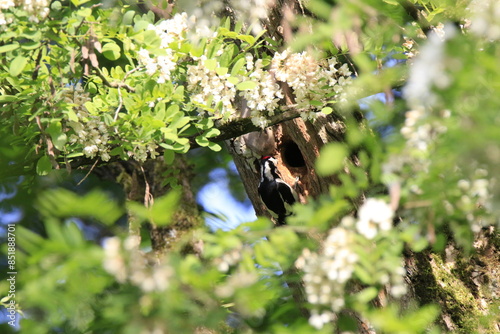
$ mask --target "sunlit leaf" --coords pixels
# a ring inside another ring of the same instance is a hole
[[[236,88],[239,90],[251,90],[256,88],[257,86],[257,82],[251,81],[245,81],[236,85]]]
[[[330,143],[323,147],[320,152],[320,155],[317,160],[316,163],[317,172],[321,175],[330,175],[335,173],[339,171],[343,168],[344,164],[344,160],[348,153],[348,149],[344,144],[338,143]]]
[[[121,50],[119,46],[117,44],[113,43],[107,43],[103,45],[102,49],[102,53],[107,59],[111,60],[115,60],[119,58],[121,54]]]
[[[9,69],[10,75],[14,76],[14,77],[19,75],[24,69],[28,62],[28,60],[26,57],[22,56],[17,56],[11,63]]]
[[[47,175],[52,169],[52,164],[49,157],[44,155],[38,161],[36,167],[36,171],[38,175]]]

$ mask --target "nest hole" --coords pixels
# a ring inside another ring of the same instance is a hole
[[[292,141],[286,141],[282,146],[282,158],[284,163],[290,167],[300,168],[305,166],[305,161],[300,149],[296,143]]]

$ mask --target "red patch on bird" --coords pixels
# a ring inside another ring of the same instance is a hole
[[[260,159],[262,160],[266,160],[272,158],[271,156],[264,156]]]

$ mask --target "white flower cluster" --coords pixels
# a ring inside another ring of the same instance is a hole
[[[316,114],[312,110],[318,108],[320,109],[332,100],[336,100],[341,101],[345,100],[345,86],[351,83],[351,73],[346,63],[337,68],[337,58],[331,58],[321,63],[316,60],[305,51],[301,53],[291,53],[288,49],[280,53],[276,53],[272,59],[271,70],[277,80],[282,82],[286,82],[291,88],[295,97],[297,108],[306,110],[301,117],[314,120]],[[322,106],[313,105],[311,101],[321,102]]]
[[[250,72],[249,79],[257,84],[256,88],[249,90],[242,91],[240,94],[247,102],[247,106],[251,112],[251,118],[254,125],[264,128],[268,125],[268,118],[265,116],[273,116],[279,102],[284,97],[279,86],[276,82],[271,73],[263,69],[262,59],[258,59],[255,63],[252,54],[246,54],[246,69]]]
[[[457,209],[463,212],[466,218],[470,224],[473,232],[478,233],[482,228],[495,223],[484,217],[483,218],[484,212],[491,212],[493,209],[491,187],[495,184],[495,179],[487,179],[488,173],[485,169],[476,169],[474,177],[476,179],[470,180],[462,179],[458,181],[457,187],[460,191],[460,196],[454,206],[448,202],[444,205],[450,214],[456,213],[455,210]]]
[[[69,137],[69,142],[73,144],[77,143],[83,146],[83,152],[86,157],[93,158],[98,154],[103,161],[107,161],[110,159],[108,143],[109,137],[109,130],[107,125],[103,122],[99,116],[90,115],[85,106],[86,102],[91,101],[89,94],[84,91],[80,84],[77,84],[72,90],[68,90],[65,92],[64,101],[72,105],[78,121],[68,119],[67,124],[76,132]]]
[[[7,10],[12,7],[14,7],[16,6],[13,0],[0,0],[0,25],[5,25],[11,23],[13,19],[11,18],[13,17],[5,17],[3,10]]]
[[[234,11],[237,21],[244,22],[249,26],[252,25],[252,30],[254,34],[260,33],[264,28],[261,23],[261,20],[267,19],[270,8],[275,5],[274,0],[234,0],[230,1],[231,7]]]
[[[216,27],[220,25],[220,17],[222,16],[216,13],[220,13],[226,8],[230,8],[232,5],[228,5],[228,1],[214,0],[200,0],[196,1],[188,0],[177,0],[176,5],[177,3],[178,8],[182,8],[186,12],[189,17],[190,22],[192,22],[192,28],[188,32],[188,36],[191,41],[198,42],[201,38],[208,37],[214,37],[213,27]]]
[[[232,266],[236,264],[241,260],[242,256],[242,251],[241,247],[240,247],[230,250],[231,251],[225,253],[220,257],[215,259],[214,262],[217,267],[218,270],[222,272],[227,272],[230,268]]]
[[[188,21],[188,17],[186,13],[176,13],[171,19],[161,21],[157,26],[151,24],[148,26],[148,30],[154,30],[158,35],[161,39],[161,47],[165,49],[169,48],[171,43],[177,42],[178,43],[182,42],[185,38],[184,39],[184,35],[187,31],[189,26]]]
[[[500,23],[498,19],[500,16],[500,2],[493,0],[472,0],[469,5],[468,8],[471,14],[470,23],[470,31],[480,37],[482,37],[492,41],[496,41],[500,40]]]
[[[26,0],[22,1],[4,0],[0,0],[0,25],[5,25],[13,22],[13,17],[6,17],[3,12],[3,10],[7,10],[13,7],[19,7],[30,15],[29,18],[30,21],[38,23],[42,19],[48,16],[50,11],[49,7],[50,1],[46,0]]]
[[[350,216],[344,217],[339,226],[331,229],[319,252],[312,252],[308,249],[304,249],[301,255],[295,262],[296,267],[304,272],[303,279],[308,302],[313,305],[309,322],[313,327],[320,329],[327,323],[335,319],[337,314],[345,306],[346,283],[352,278],[356,265],[363,265],[363,261],[359,261],[359,256],[356,251],[362,241],[363,247],[376,247],[376,244],[366,244],[366,240],[358,238],[356,231],[367,239],[372,239],[382,231],[387,231],[391,229],[394,212],[384,201],[369,197],[359,210],[357,220]],[[405,269],[398,264],[398,259],[389,258],[395,254],[387,254],[387,261],[373,264],[377,269],[376,281],[384,285],[389,285],[389,293],[397,299],[406,293],[406,286],[404,281]]]
[[[444,89],[450,85],[451,79],[447,72],[447,61],[445,51],[445,44],[446,40],[454,37],[457,29],[450,25],[446,25],[442,27],[443,34],[439,30],[435,30],[431,33],[427,42],[421,49],[418,55],[415,59],[410,69],[410,73],[407,85],[403,88],[403,93],[409,105],[413,108],[434,106],[438,101],[438,96],[432,91],[435,89]]]
[[[144,162],[146,161],[148,157],[148,152],[151,159],[155,159],[159,154],[156,150],[159,146],[155,143],[153,142],[149,142],[145,144],[143,143],[136,143],[132,151],[127,152],[128,157],[132,157],[136,160],[140,162]]]
[[[138,53],[138,60],[141,65],[145,66],[147,74],[151,76],[158,72],[159,76],[157,80],[158,83],[164,83],[171,80],[171,73],[177,66],[175,54],[171,48],[171,43],[180,43],[185,39],[184,35],[188,28],[188,18],[186,13],[175,14],[171,19],[161,21],[158,25],[149,25],[147,30],[154,30],[161,40],[161,48],[165,50],[165,55],[153,57],[150,56],[149,51],[141,48]]]
[[[357,232],[368,239],[373,239],[381,231],[388,231],[392,228],[394,212],[385,201],[373,198],[368,198],[358,211],[358,217],[357,221],[352,217],[347,216],[343,218],[341,225],[348,227],[355,225]],[[388,286],[389,293],[395,298],[399,298],[408,292],[404,279],[407,270],[402,266],[395,264],[394,260],[387,261],[381,261],[377,265],[377,280],[380,284]]]
[[[429,116],[427,112],[422,108],[416,108],[416,109],[409,111],[405,114],[405,123],[401,130],[401,133],[406,140],[406,148],[409,150],[416,150],[422,152],[427,152],[429,144],[433,142],[437,137],[447,131],[447,127],[443,124],[441,120],[450,117],[451,112],[447,110],[441,111],[441,119],[437,119],[432,122],[428,120]]]
[[[356,223],[356,228],[359,233],[368,239],[372,239],[381,231],[388,231],[392,228],[394,212],[388,204],[383,200],[372,198],[368,198],[358,211],[358,219]]]
[[[310,324],[318,329],[323,327],[324,324],[332,320],[334,314],[330,310],[337,312],[341,310],[344,305],[344,290],[345,284],[351,277],[354,270],[354,266],[358,260],[358,256],[352,249],[354,236],[353,232],[343,227],[337,227],[332,229],[324,243],[322,252],[318,253],[311,252],[309,249],[304,249],[303,254],[296,260],[296,266],[304,271],[304,276],[303,278],[308,302],[315,306],[309,320]],[[318,309],[323,309],[326,307],[328,310],[319,313]]]
[[[418,52],[419,51],[414,48],[415,42],[414,40],[410,38],[404,37],[405,42],[402,45],[405,50],[404,54],[410,59],[414,58]]]
[[[157,80],[158,83],[164,83],[171,80],[171,72],[177,67],[173,53],[171,49],[165,49],[166,55],[151,58],[148,50],[142,49],[142,47],[138,53],[138,59],[140,64],[144,66],[148,75],[152,76],[158,72],[159,76]]]
[[[230,76],[230,73],[222,74],[218,74],[216,70],[210,70],[205,66],[206,56],[200,56],[196,65],[188,65],[187,73],[188,85],[188,89],[192,94],[191,99],[196,103],[213,109],[213,115],[220,117],[225,116],[225,114],[236,115],[236,111],[233,104],[236,94],[236,88],[234,84],[227,80]],[[208,105],[206,104],[210,101],[212,102]],[[222,114],[220,110],[217,109],[221,108]]]
[[[408,291],[404,278],[407,273],[406,269],[402,266],[394,268],[386,268],[387,272],[382,275],[380,281],[381,284],[388,284],[390,288],[389,287],[389,292],[394,298],[399,298],[405,295]]]
[[[163,291],[169,286],[169,281],[174,273],[172,268],[165,264],[160,264],[156,265],[148,264],[148,260],[145,253],[139,250],[139,246],[140,240],[138,236],[130,236],[122,242],[118,237],[111,237],[105,240],[104,245],[104,258],[103,265],[106,271],[115,276],[116,280],[121,283],[129,282],[141,288],[144,292]]]

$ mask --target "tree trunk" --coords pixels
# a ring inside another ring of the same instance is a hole
[[[191,232],[196,228],[200,227],[203,223],[198,211],[196,200],[191,187],[192,171],[184,156],[177,155],[172,165],[168,167],[169,172],[175,174],[181,189],[181,198],[177,209],[172,218],[172,223],[168,226],[157,226],[152,223],[148,224],[151,240],[152,248],[156,256],[160,258],[168,251],[174,249],[186,253],[198,252],[195,241],[191,240]],[[95,172],[99,177],[117,182],[122,185],[128,200],[139,202],[148,207],[154,203],[154,199],[164,195],[172,189],[169,185],[164,185],[166,167],[162,157],[153,160],[151,159],[142,164],[132,160],[116,162],[99,167]],[[133,217],[129,217],[129,232],[133,235],[140,235],[140,226]]]
[[[343,141],[345,126],[340,118],[319,114],[317,119],[313,122],[303,120],[299,118],[284,122],[271,128],[271,138],[263,137],[261,133],[250,133],[250,137],[262,138],[275,144],[261,143],[262,150],[254,152],[257,156],[243,156],[238,149],[241,145],[235,145],[234,141],[228,142],[229,151],[233,158],[246,190],[258,216],[270,216],[258,194],[257,189],[260,181],[259,158],[263,155],[271,155],[278,160],[277,169],[283,180],[289,184],[294,184],[299,177],[297,192],[300,203],[306,203],[309,197],[314,198],[327,192],[330,184],[339,184],[339,180],[335,176],[325,177],[320,177],[313,168],[321,147],[326,143],[336,141]],[[248,141],[248,137],[242,136],[235,141]]]
[[[450,242],[443,253],[439,254],[428,250],[420,253],[407,253],[406,260],[411,298],[417,301],[419,305],[436,304],[440,306],[442,312],[438,321],[443,329],[456,333],[500,333],[500,248],[500,238],[492,226],[482,231],[476,236],[473,253],[467,256],[463,251]]]

